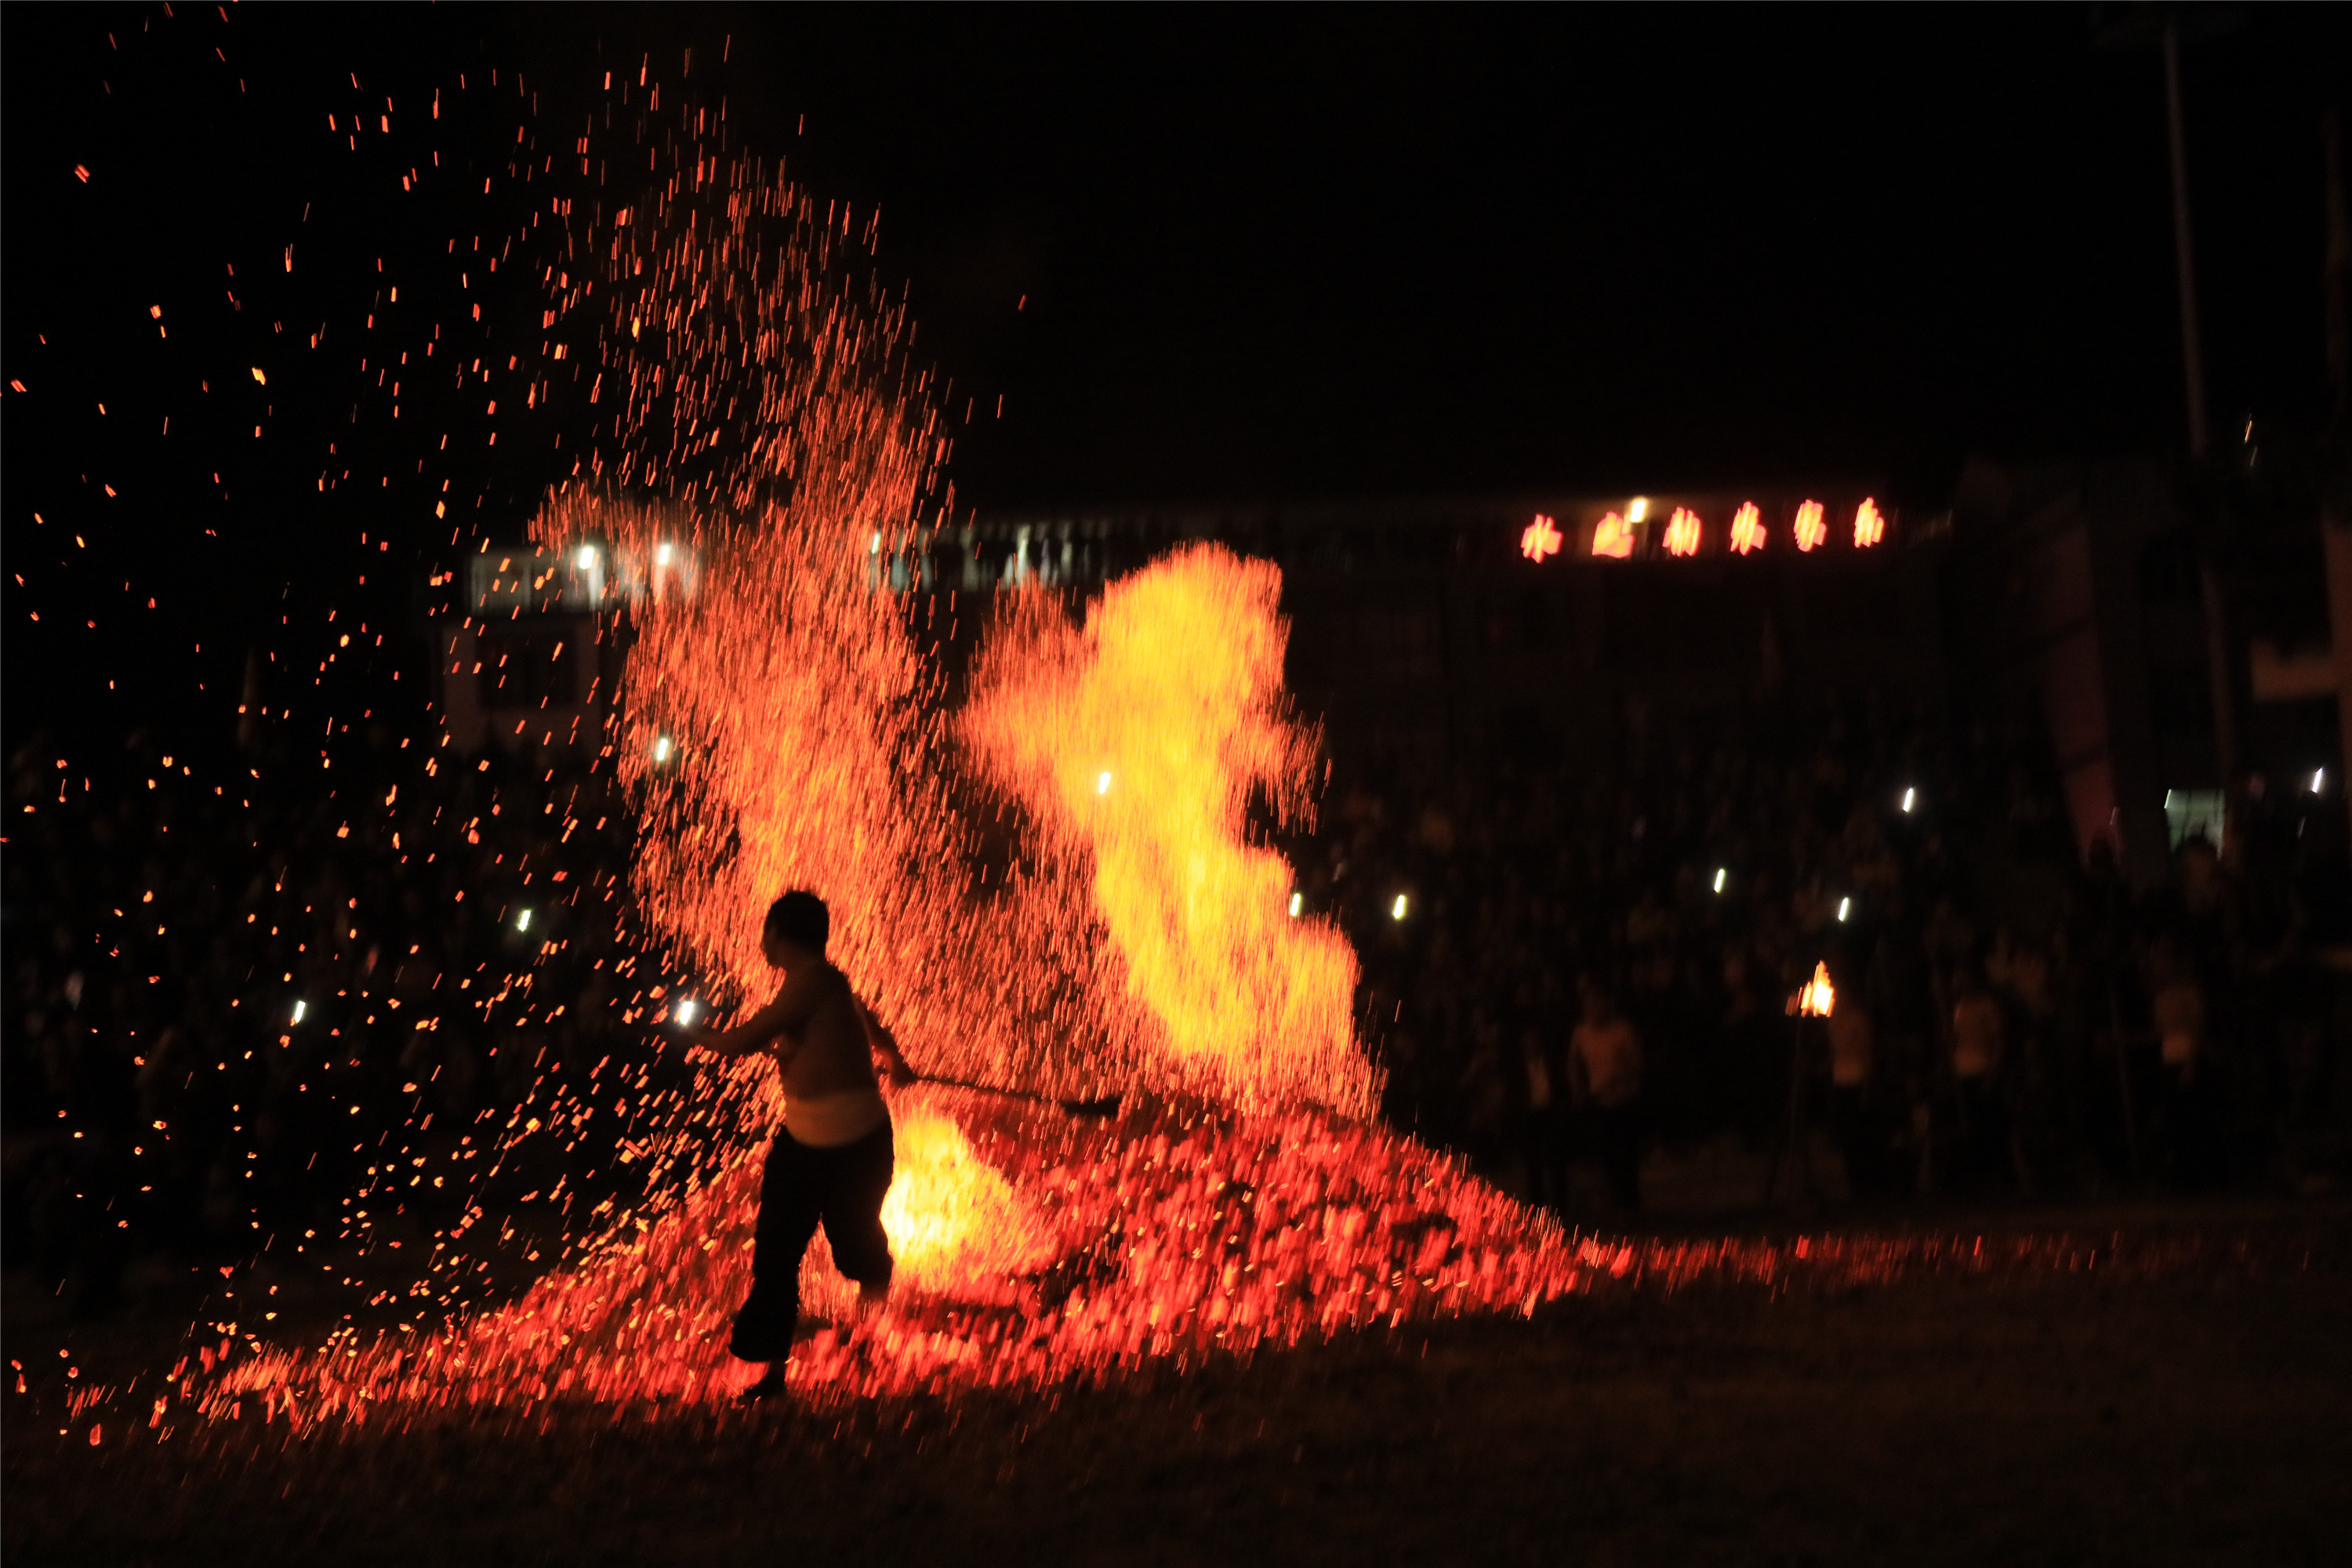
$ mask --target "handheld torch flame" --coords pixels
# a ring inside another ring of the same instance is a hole
[[[1798,1016],[1829,1017],[1833,1010],[1835,996],[1829,973],[1824,961],[1818,963],[1812,978],[1799,990],[1792,1001],[1791,1012]]]

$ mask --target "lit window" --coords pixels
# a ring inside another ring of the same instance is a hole
[[[1701,521],[1696,513],[1685,508],[1676,508],[1670,518],[1664,537],[1665,548],[1671,555],[1689,556],[1696,553],[1701,539]]]

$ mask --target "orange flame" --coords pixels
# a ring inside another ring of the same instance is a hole
[[[1689,556],[1696,553],[1700,544],[1702,526],[1701,521],[1696,513],[1686,509],[1677,507],[1672,514],[1664,536],[1664,545],[1669,553],[1677,556]]]
[[[1767,531],[1761,521],[1760,510],[1756,502],[1750,501],[1742,504],[1736,512],[1729,529],[1729,542],[1733,551],[1743,555],[1762,547],[1766,542]]]
[[[1596,525],[1591,548],[1592,556],[1623,559],[1631,555],[1633,542],[1631,525],[1616,512],[1611,511],[1604,515]]]

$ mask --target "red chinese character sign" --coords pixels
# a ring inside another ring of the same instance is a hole
[[[1609,510],[1592,525],[1588,553],[1597,559],[1627,560],[1651,552],[1636,548],[1651,502],[1638,496],[1622,510]],[[1660,506],[1654,544],[1658,553],[1676,559],[1696,558],[1709,549],[1706,521],[1692,506]],[[1749,500],[1740,503],[1729,517],[1720,549],[1744,557],[1765,549],[1771,532],[1759,502]],[[1810,554],[1830,547],[1830,504],[1808,498],[1792,510],[1790,537],[1800,552]],[[1569,538],[1553,514],[1537,513],[1518,535],[1520,553],[1538,563],[1565,552]],[[1855,550],[1871,550],[1885,542],[1890,520],[1873,497],[1864,497],[1852,514],[1853,545]]]
[[[1547,556],[1559,553],[1563,538],[1552,517],[1538,513],[1523,532],[1520,542],[1521,552],[1533,562],[1541,563]]]
[[[1884,517],[1875,506],[1874,498],[1864,498],[1857,510],[1853,524],[1853,542],[1856,548],[1869,548],[1880,542],[1885,538],[1885,523]]]
[[[1596,524],[1591,547],[1592,556],[1622,559],[1631,556],[1633,542],[1632,525],[1617,513],[1611,510]]]
[[[1736,552],[1744,555],[1762,547],[1766,540],[1767,531],[1761,521],[1760,510],[1755,501],[1743,503],[1735,514],[1729,531],[1730,548]]]
[[[1809,552],[1825,542],[1827,535],[1825,509],[1822,503],[1808,500],[1798,508],[1794,528],[1795,541],[1800,551]]]

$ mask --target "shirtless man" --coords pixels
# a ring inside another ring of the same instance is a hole
[[[785,977],[774,1000],[732,1028],[686,1027],[688,1040],[728,1058],[762,1053],[772,1056],[784,1094],[784,1121],[767,1156],[755,1234],[752,1289],[734,1321],[730,1350],[739,1360],[768,1363],[769,1370],[744,1395],[756,1399],[780,1391],[799,1312],[799,1278],[803,1253],[822,1221],[838,1268],[860,1286],[860,1304],[870,1310],[887,1297],[893,1264],[879,1214],[893,1174],[894,1152],[889,1112],[879,1090],[875,1059],[879,1057],[896,1087],[918,1081],[890,1033],[856,995],[843,973],[824,958],[830,912],[815,893],[793,889],[773,902],[762,928],[762,953]]]

